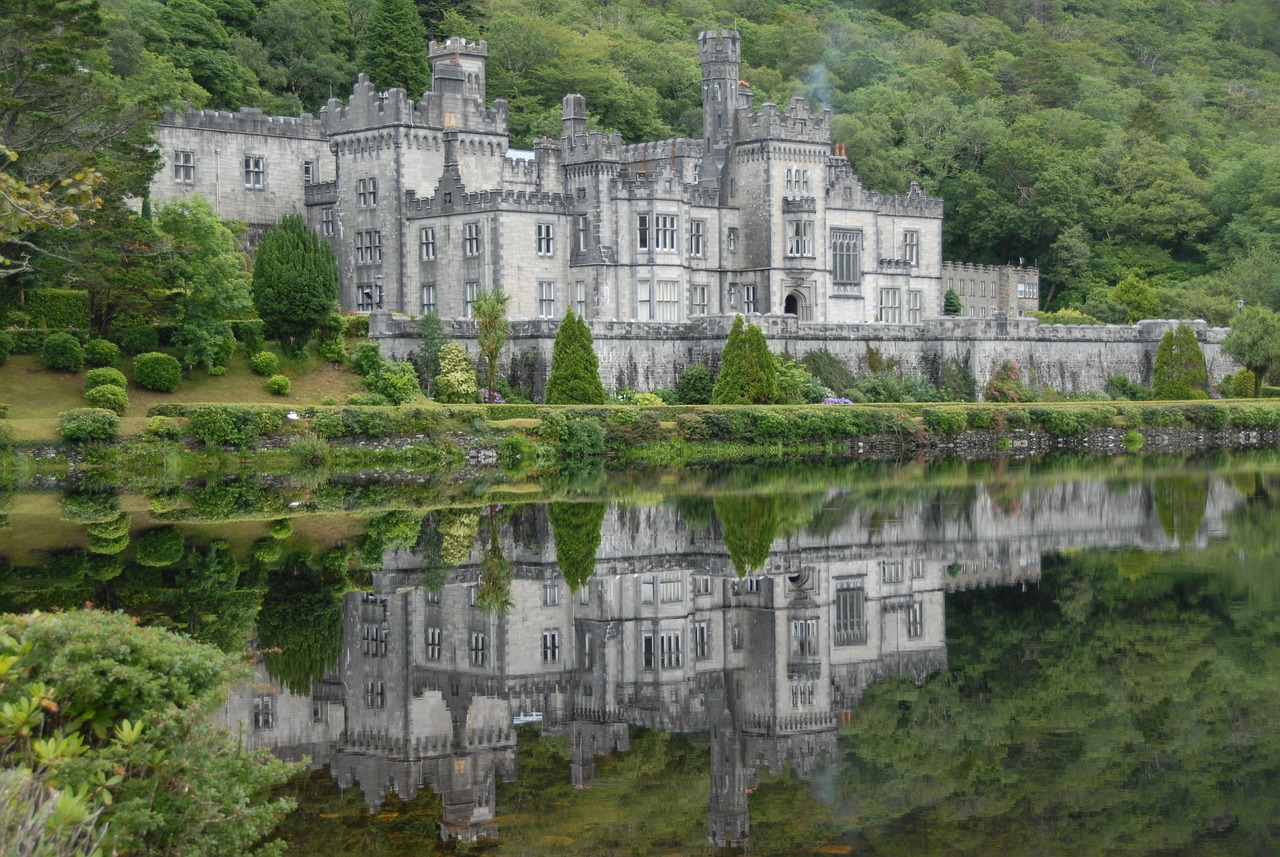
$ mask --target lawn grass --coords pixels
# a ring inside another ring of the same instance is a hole
[[[341,404],[349,395],[364,391],[362,380],[349,370],[320,360],[311,351],[293,359],[280,358],[280,373],[291,379],[292,387],[289,396],[274,396],[266,390],[266,379],[250,372],[246,355],[238,352],[230,362],[225,375],[214,377],[199,368],[187,373],[177,391],[169,394],[144,390],[130,380],[127,390],[130,402],[122,428],[125,434],[138,434],[145,429],[147,408],[161,402],[213,402],[247,404],[269,403],[302,406],[320,405],[330,395]],[[84,406],[83,389],[85,372],[69,373],[45,369],[39,355],[13,355],[0,369],[0,402],[10,405],[8,419],[18,441],[28,441],[57,437],[57,417],[63,411]],[[132,358],[124,358],[119,369],[132,380]]]

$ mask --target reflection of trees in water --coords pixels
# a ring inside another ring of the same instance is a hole
[[[588,581],[594,571],[597,551],[601,540],[601,529],[607,507],[606,503],[554,503],[547,506],[549,520],[554,535],[557,564],[571,591],[575,592]]]
[[[258,638],[264,664],[269,674],[295,693],[310,693],[312,684],[321,680],[325,672],[337,664],[343,641],[342,596],[349,584],[337,562],[315,562],[308,554],[296,551],[286,554],[279,567],[269,571],[266,590],[258,620]]]
[[[764,567],[767,561],[771,545],[778,533],[780,498],[776,496],[739,495],[733,496],[717,497],[714,502],[716,514],[721,524],[725,546],[739,576],[745,576]]]
[[[506,613],[514,604],[511,595],[511,585],[513,577],[512,567],[503,554],[498,532],[497,508],[491,506],[488,511],[489,523],[489,541],[483,552],[480,567],[480,579],[475,596],[475,606],[484,612],[502,614]]]
[[[1208,480],[1203,474],[1183,477],[1162,477],[1153,481],[1152,495],[1156,513],[1166,536],[1177,541],[1180,546],[1192,544],[1203,520],[1208,496]]]

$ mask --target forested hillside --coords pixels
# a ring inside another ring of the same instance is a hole
[[[881,0],[869,6],[808,0],[556,0],[476,0],[461,4],[420,0],[416,10],[430,37],[455,34],[490,42],[488,96],[509,100],[514,144],[559,133],[560,97],[571,90],[585,95],[594,127],[619,131],[630,141],[701,134],[696,35],[702,29],[733,26],[743,33],[744,69],[760,103],[801,95],[836,112],[835,135],[868,187],[900,193],[913,177],[946,202],[946,258],[977,262],[1025,261],[1041,266],[1047,306],[1080,306],[1099,319],[1120,321],[1135,314],[1201,316],[1225,324],[1240,300],[1280,308],[1280,2],[1276,0]],[[0,41],[0,128],[5,146],[22,156],[7,169],[7,181],[39,182],[96,166],[108,209],[120,191],[142,194],[151,164],[144,147],[147,124],[162,103],[227,108],[250,105],[281,113],[318,109],[330,95],[345,96],[358,69],[371,69],[388,33],[412,33],[398,18],[411,0],[102,0],[97,21],[92,0],[0,0],[6,34]],[[40,278],[89,282],[107,275],[82,271],[87,263],[130,269],[135,227],[121,214],[91,250],[34,222],[5,225],[0,241],[27,237],[63,258],[32,254]],[[86,220],[107,228],[100,209]]]

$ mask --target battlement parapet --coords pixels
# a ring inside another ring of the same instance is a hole
[[[942,217],[944,205],[941,197],[928,197],[914,180],[907,195],[885,195],[874,192],[867,192],[866,197],[879,213],[888,216],[903,216]]]
[[[446,93],[426,92],[415,102],[404,89],[396,88],[380,92],[362,72],[353,86],[351,95],[345,103],[340,99],[332,97],[321,111],[322,127],[331,135],[357,133],[382,126],[400,124],[444,130],[447,124],[464,132],[506,136],[508,128],[508,102],[497,98],[489,108],[477,97],[450,98]]]
[[[338,195],[337,180],[312,184],[304,186],[304,205],[308,206],[336,204]]]
[[[326,136],[324,126],[309,113],[303,113],[296,117],[267,115],[257,108],[243,107],[236,112],[188,109],[181,114],[167,107],[159,121],[159,127],[183,128],[267,136],[281,136],[307,139],[324,140]]]
[[[454,55],[462,54],[487,57],[489,52],[487,41],[471,42],[460,36],[452,36],[441,42],[430,40],[428,46],[428,56],[432,61]]]
[[[1039,272],[1037,268],[1030,266],[1019,266],[1007,265],[1003,266],[951,261],[944,261],[941,268],[943,276],[954,275],[982,275],[997,276],[1005,272],[1012,272],[1017,276],[1038,277]]]
[[[624,150],[628,148],[623,146],[621,134],[616,132],[607,135],[601,132],[595,131],[563,138],[563,142],[566,164],[575,164],[595,160],[625,160]]]
[[[783,214],[816,213],[817,207],[816,198],[812,196],[805,197],[783,197]]]
[[[452,213],[488,211],[503,209],[512,209],[554,214],[567,214],[570,200],[563,193],[520,190],[485,190],[461,194],[451,203]],[[409,190],[405,191],[407,216],[411,218],[443,213],[442,206],[436,204],[435,197],[418,197],[415,191]]]
[[[745,108],[739,108],[738,117],[739,140],[750,141],[771,139],[820,144],[830,146],[832,110],[825,108],[815,115],[803,98],[797,96],[792,99],[786,111],[779,112],[777,105],[767,101],[757,113]]]
[[[720,62],[739,63],[741,56],[741,36],[737,30],[725,30],[701,31],[698,36],[700,61],[704,63],[713,62]]]
[[[626,145],[621,148],[621,159],[627,164],[644,163],[656,164],[660,162],[670,163],[673,158],[682,158],[701,159],[704,155],[704,141],[685,138],[673,138],[665,140]]]

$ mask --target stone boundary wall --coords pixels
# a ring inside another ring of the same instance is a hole
[[[1150,384],[1156,352],[1164,334],[1182,322],[1192,327],[1203,349],[1209,378],[1214,384],[1239,367],[1220,347],[1229,329],[1209,327],[1205,321],[1143,320],[1132,326],[1102,325],[1042,325],[1032,318],[930,318],[919,324],[865,324],[804,323],[789,315],[752,315],[747,320],[762,328],[772,350],[799,358],[810,351],[827,349],[844,360],[856,376],[870,374],[868,356],[873,349],[882,359],[899,361],[901,371],[935,381],[944,361],[955,359],[967,366],[981,388],[1005,360],[1017,363],[1030,380],[1068,394],[1102,389],[1110,375],[1121,374],[1136,382]],[[621,389],[647,390],[674,386],[680,372],[691,363],[705,362],[716,372],[734,316],[708,316],[677,323],[589,320],[605,387],[615,393]],[[559,320],[541,319],[512,322],[512,334],[502,360],[502,371],[540,392],[545,386]],[[370,338],[381,343],[383,356],[402,358],[417,348],[417,319],[380,312],[370,316]],[[451,320],[444,327],[475,354],[475,323],[468,320]]]

